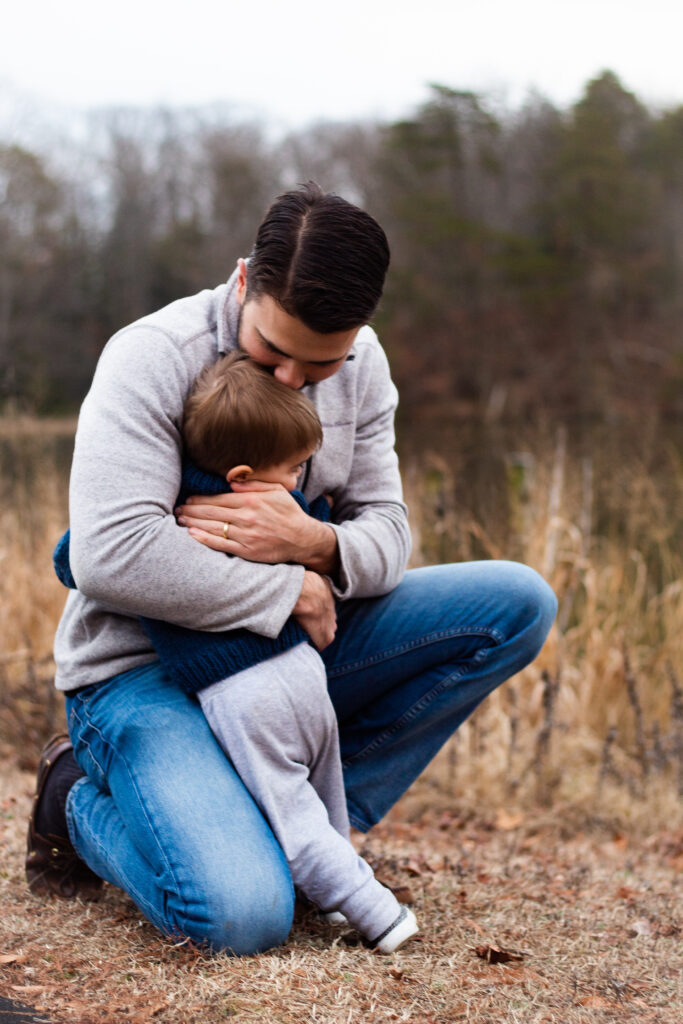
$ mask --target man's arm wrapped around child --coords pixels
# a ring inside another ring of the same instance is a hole
[[[277,655],[309,639],[305,631],[293,617],[288,618],[277,637],[269,638],[243,628],[217,632],[200,631],[156,619],[141,617],[140,621],[169,677],[188,692],[197,692],[209,685]],[[228,492],[230,488],[224,478],[204,472],[187,461],[183,467],[182,481],[179,502],[191,493],[213,495]],[[72,589],[77,588],[69,562],[70,535],[68,529],[58,543],[52,556],[57,576],[64,585]],[[330,507],[326,497],[320,496],[309,506],[301,492],[295,491],[292,495],[304,511],[323,523],[330,519]]]

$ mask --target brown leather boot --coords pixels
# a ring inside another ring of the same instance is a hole
[[[36,791],[30,815],[27,842],[26,873],[30,890],[36,895],[55,895],[68,899],[79,897],[85,900],[98,900],[104,883],[77,855],[69,838],[51,835],[42,836],[36,829],[36,812],[50,772],[59,758],[73,747],[67,734],[60,734],[51,738],[43,749],[38,770]]]

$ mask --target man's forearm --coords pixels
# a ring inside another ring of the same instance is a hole
[[[385,506],[382,510],[375,507],[362,513],[354,520],[346,520],[332,526],[337,538],[338,554],[338,572],[336,576],[331,575],[335,596],[342,600],[354,597],[375,597],[389,592],[400,582],[404,574],[411,548],[411,537],[403,505],[399,503]]]
[[[336,581],[338,576],[340,562],[337,538],[334,530],[327,524],[312,520],[315,530],[307,552],[300,562],[307,568],[320,574],[329,576]]]

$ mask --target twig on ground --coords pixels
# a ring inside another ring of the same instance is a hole
[[[671,708],[671,724],[673,737],[672,748],[672,754],[677,764],[677,788],[679,796],[683,797],[683,690],[679,684],[673,664],[668,660],[667,669],[672,689]]]
[[[550,802],[551,786],[546,763],[550,748],[550,743],[554,722],[554,713],[557,693],[559,686],[559,673],[553,678],[548,671],[544,670],[542,674],[543,686],[543,700],[544,720],[537,737],[534,762],[534,768],[537,780],[537,798],[542,805],[546,805]]]
[[[637,690],[637,684],[631,665],[625,641],[622,648],[623,655],[624,675],[629,701],[634,713],[635,727],[635,743],[637,756],[641,766],[643,778],[647,778],[649,770],[643,713]]]

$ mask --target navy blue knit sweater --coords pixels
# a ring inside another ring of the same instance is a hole
[[[204,632],[157,620],[141,617],[141,622],[151,641],[167,674],[186,691],[194,693],[217,681],[268,659],[309,639],[308,635],[293,617],[289,617],[278,637],[271,639],[242,628],[220,632]],[[215,495],[227,492],[231,489],[224,478],[205,472],[189,462],[184,464],[180,492],[176,503],[181,504],[192,494]],[[56,573],[62,583],[72,589],[76,588],[69,561],[70,530],[66,530],[53,552],[53,561]],[[301,493],[295,490],[292,494],[304,511],[321,521],[330,521],[329,505],[323,495],[309,506]]]

